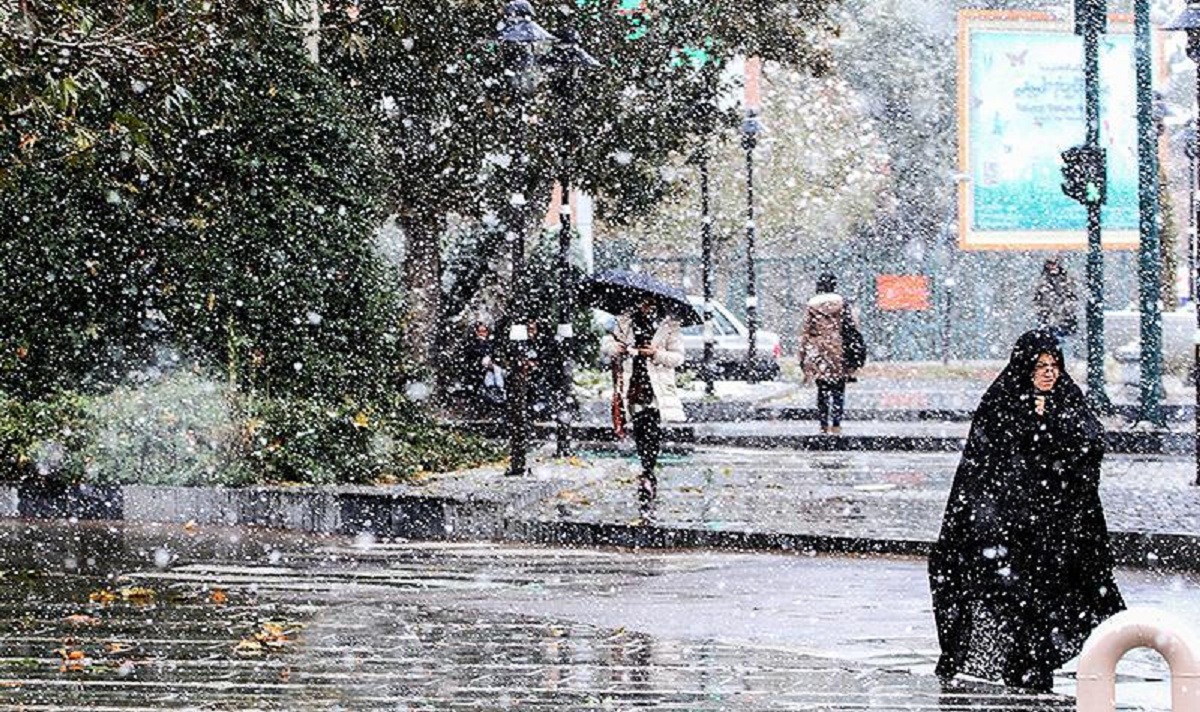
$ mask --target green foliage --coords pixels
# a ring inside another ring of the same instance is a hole
[[[502,236],[486,230],[449,232],[445,244],[446,259],[443,302],[445,313],[458,317],[450,319],[452,351],[460,352],[463,344],[471,338],[475,319],[487,311],[489,301],[506,292],[509,286],[500,282],[508,278],[508,272],[500,270],[504,262],[480,260],[479,255],[495,249],[493,242],[502,242]],[[530,322],[538,324],[546,338],[554,335],[558,322],[558,230],[538,232],[526,255],[526,287],[523,292]],[[575,310],[571,317],[574,333],[572,357],[576,362],[591,362],[598,352],[598,340],[591,328],[591,309],[575,297]],[[585,275],[577,265],[581,261],[578,255],[570,255],[568,285],[574,290]],[[489,324],[500,337],[499,346],[507,344],[505,323]]]
[[[314,399],[250,397],[186,370],[134,387],[121,387],[102,395],[59,394],[55,398],[36,402],[0,397],[0,481],[48,477],[70,482],[216,486],[287,482],[317,484],[407,479],[421,472],[451,470],[497,460],[503,455],[495,444],[441,428],[409,401],[395,397],[382,406],[367,406],[347,401],[332,406]]]
[[[309,397],[382,396],[398,385],[399,306],[395,281],[372,248],[373,231],[381,220],[382,169],[372,133],[356,120],[341,90],[308,61],[298,40],[263,13],[231,3],[178,3],[168,7],[134,2],[113,16],[86,3],[37,16],[26,12],[9,19],[0,49],[11,70],[0,94],[0,140],[11,152],[0,172],[0,222],[13,227],[0,235],[0,286],[6,295],[0,309],[0,388],[32,398],[70,386],[101,393],[157,360],[164,346],[180,348],[207,369],[218,370],[239,387]],[[35,80],[40,75],[60,78],[44,87]]]
[[[265,481],[307,482],[321,484],[337,482],[371,483],[381,478],[406,478],[423,471],[443,471],[497,459],[500,452],[480,439],[444,431],[405,401],[397,400],[385,405],[371,407],[348,401],[333,406],[313,400],[291,400],[255,399],[246,403],[243,429],[246,454]]]
[[[84,481],[199,486],[244,484],[253,480],[256,473],[238,457],[239,433],[231,412],[230,403],[234,396],[229,388],[182,369],[168,376],[134,387],[119,387],[102,396],[89,399],[86,410],[92,436],[75,456],[83,460]]]
[[[0,479],[10,480],[40,476],[60,476],[70,479],[81,479],[84,464],[78,455],[91,439],[91,424],[87,416],[87,399],[75,393],[64,392],[51,399],[28,401],[17,400],[0,393]]]

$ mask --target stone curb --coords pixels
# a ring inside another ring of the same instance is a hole
[[[514,521],[506,529],[507,538],[514,541],[566,547],[612,547],[638,549],[716,549],[727,551],[876,556],[928,556],[933,541],[906,539],[876,539],[830,535],[715,530],[668,526],[578,522]],[[1193,553],[1200,544],[1200,536],[1173,534],[1112,531],[1110,540],[1116,565],[1133,568],[1200,571],[1200,562]]]
[[[563,489],[556,481],[530,480],[522,491],[504,498],[468,496],[434,496],[397,492],[375,487],[265,487],[229,488],[138,485],[69,486],[57,483],[25,483],[0,487],[0,517],[44,519],[112,520],[134,523],[158,523],[266,527],[313,533],[362,534],[409,539],[493,539],[502,535],[507,508],[527,508]]]
[[[653,524],[626,524],[524,519],[520,514],[562,490],[569,483],[555,480],[531,480],[506,497],[421,496],[367,487],[286,488],[258,487],[241,489],[134,485],[85,486],[73,487],[44,484],[0,487],[0,517],[13,518],[111,520],[144,523],[259,526],[306,532],[424,540],[494,540],[571,547],[615,547],[637,549],[711,549],[737,551],[874,556],[885,555],[926,556],[933,542],[924,540],[672,527]],[[1200,571],[1200,560],[1193,554],[1200,545],[1200,535],[1113,531],[1111,540],[1117,564],[1129,567]]]
[[[817,434],[793,435],[728,435],[715,432],[698,432],[697,428],[685,425],[664,428],[664,445],[678,452],[686,452],[695,445],[759,449],[788,449],[810,451],[885,451],[908,452],[958,452],[964,448],[965,438],[954,436],[926,435],[847,435],[833,436]],[[1108,452],[1114,454],[1189,455],[1195,452],[1195,434],[1187,432],[1151,431],[1139,432],[1110,430],[1106,434]],[[583,424],[572,429],[572,440],[578,445],[593,450],[607,450],[615,447],[615,439],[609,427]],[[507,438],[507,426],[503,423],[459,423],[451,426],[480,436],[499,439]],[[539,425],[534,428],[534,437],[544,441],[554,440],[555,432],[551,425]]]
[[[762,421],[777,422],[815,422],[818,416],[815,406],[773,405],[753,400],[731,400],[718,402],[684,401],[684,409],[689,423],[750,422]],[[875,421],[889,423],[931,422],[958,423],[971,421],[974,411],[974,407],[848,407],[843,415],[846,421]],[[1195,406],[1191,404],[1172,403],[1160,406],[1161,415],[1167,423],[1194,423]],[[584,422],[604,422],[610,413],[608,402],[587,401],[581,404],[579,421]],[[1135,403],[1114,404],[1111,416],[1130,423],[1139,421],[1140,407]]]
[[[814,406],[767,405],[755,400],[732,400],[717,402],[684,401],[684,410],[690,422],[701,423],[739,421],[816,421],[818,414]],[[968,422],[973,416],[974,408],[914,408],[850,407],[845,410],[844,419],[889,422]],[[1159,406],[1162,416],[1167,422],[1192,422],[1195,418],[1195,405],[1173,403]],[[1136,404],[1114,404],[1112,415],[1129,422],[1137,422],[1141,408]],[[609,403],[585,403],[580,408],[598,418],[608,417]]]

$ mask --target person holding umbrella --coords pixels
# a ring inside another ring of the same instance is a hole
[[[620,383],[614,385],[620,390],[627,420],[630,424],[642,470],[638,487],[638,499],[643,506],[655,501],[657,487],[656,470],[662,435],[662,421],[683,421],[685,417],[676,384],[676,369],[683,364],[685,355],[679,322],[672,317],[662,315],[655,301],[645,298],[637,306],[618,317],[616,327],[602,342],[602,352],[616,363],[621,362]]]
[[[656,470],[662,436],[662,421],[684,421],[686,416],[677,390],[676,369],[684,364],[685,352],[681,336],[681,326],[701,323],[700,317],[683,292],[640,272],[612,270],[591,276],[584,286],[584,301],[619,315],[613,331],[601,341],[602,354],[611,359],[614,375],[614,427],[618,437],[622,437],[625,422],[630,423],[642,470],[639,480],[638,499],[644,508],[653,503],[657,492]]]

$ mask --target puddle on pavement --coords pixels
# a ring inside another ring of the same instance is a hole
[[[793,652],[705,640],[674,639],[628,629],[471,605],[501,593],[552,598],[567,592],[615,601],[618,582],[683,569],[704,571],[712,558],[609,551],[571,551],[476,544],[405,544],[234,529],[5,522],[0,523],[0,707],[30,710],[447,710],[778,710],[788,709],[1069,710],[1071,699],[1012,696],[997,688],[943,694],[931,677],[810,657]]]

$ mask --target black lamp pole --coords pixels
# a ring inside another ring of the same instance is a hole
[[[560,226],[556,269],[558,277],[557,284],[558,324],[556,336],[558,342],[559,368],[559,393],[556,411],[556,454],[561,457],[571,454],[571,426],[575,411],[573,392],[573,366],[571,355],[573,333],[572,316],[574,312],[573,295],[569,258],[572,225],[570,199],[573,155],[576,143],[576,128],[574,124],[574,102],[579,83],[580,69],[597,69],[601,64],[582,48],[578,31],[568,30],[561,33],[555,46],[545,63],[560,70],[556,84],[562,111],[562,149],[559,181],[561,188]]]
[[[700,185],[701,237],[702,256],[701,254],[704,336],[702,373],[705,383],[705,395],[713,395],[715,391],[713,369],[715,329],[713,317],[713,258],[712,229],[710,211],[709,160],[707,142],[697,154]]]
[[[517,476],[529,474],[526,460],[529,438],[527,399],[528,376],[526,363],[528,343],[528,317],[526,301],[524,245],[529,213],[527,202],[523,197],[528,185],[527,122],[525,115],[525,98],[532,92],[537,70],[535,46],[555,40],[553,36],[533,21],[533,8],[527,0],[515,0],[507,4],[497,37],[505,53],[506,71],[513,83],[517,125],[516,130],[514,170],[510,186],[512,196],[507,212],[509,218],[506,235],[511,244],[511,287],[508,310],[510,323],[509,337],[514,357],[509,370],[508,389],[510,437],[510,465],[506,475]]]
[[[746,196],[747,200],[746,247],[747,278],[746,315],[748,335],[747,364],[747,380],[756,380],[757,371],[755,367],[756,353],[757,307],[755,256],[756,229],[753,179],[754,167],[753,158],[758,136],[763,129],[757,110],[747,109],[742,129],[746,163]]]
[[[1110,412],[1112,407],[1107,395],[1104,370],[1104,261],[1102,243],[1102,199],[1085,201],[1087,213],[1087,245],[1086,278],[1087,296],[1085,307],[1087,358],[1086,380],[1088,401],[1100,412]],[[1083,38],[1086,135],[1084,144],[1094,151],[1100,151],[1100,137],[1099,34],[1106,31],[1106,4],[1104,0],[1076,0],[1076,32]]]
[[[1163,29],[1187,31],[1187,55],[1196,65],[1196,86],[1198,107],[1200,107],[1200,2],[1190,1],[1183,12]],[[1191,296],[1196,308],[1197,328],[1193,338],[1194,346],[1194,372],[1200,375],[1200,294],[1200,262],[1194,255],[1192,267],[1198,271],[1192,276],[1193,292]],[[1200,486],[1200,385],[1196,389],[1195,421],[1196,446],[1196,473],[1194,484]],[[1193,196],[1192,204],[1194,213],[1190,216],[1193,233],[1200,225],[1200,201],[1195,201]],[[1200,163],[1193,161],[1191,167],[1193,174],[1192,185],[1200,185]],[[1196,127],[1197,139],[1200,139],[1200,109],[1196,115]],[[1195,255],[1197,236],[1192,235],[1193,253]]]

